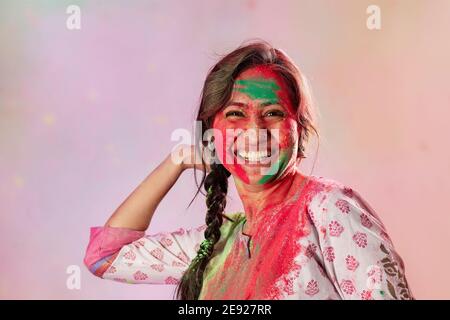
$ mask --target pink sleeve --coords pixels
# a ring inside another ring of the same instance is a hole
[[[90,230],[90,238],[84,259],[84,263],[94,275],[101,265],[98,263],[108,257],[112,256],[120,250],[124,246],[144,236],[145,232],[125,228],[105,227],[92,227]]]
[[[198,227],[189,229],[180,228],[171,232],[163,232],[147,235],[142,231],[137,231],[121,228],[99,227],[91,229],[91,237],[84,261],[86,265],[93,274],[104,279],[128,283],[176,284],[180,279],[199,249],[200,244],[204,239],[204,232],[206,224]]]

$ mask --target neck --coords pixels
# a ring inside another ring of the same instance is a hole
[[[295,165],[290,169],[281,178],[266,184],[258,185],[249,185],[235,179],[236,188],[243,203],[246,219],[243,233],[253,235],[259,217],[261,217],[263,212],[282,203],[293,195],[298,189],[298,187],[306,177],[300,173],[299,169]]]

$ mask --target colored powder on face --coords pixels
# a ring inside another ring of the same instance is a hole
[[[245,183],[248,184],[250,183],[249,178],[247,174],[243,168],[242,165],[238,164],[233,164],[234,170],[238,178]]]
[[[271,166],[269,170],[258,182],[258,184],[263,184],[275,179],[282,173],[284,169],[287,165],[288,161],[286,152],[282,152],[280,156],[275,163]]]
[[[263,78],[254,78],[256,79],[240,80],[236,80],[234,89],[249,96],[252,99],[257,99],[266,100],[272,103],[277,103],[279,100],[277,92],[280,88],[274,80],[270,79],[270,80]]]
[[[274,78],[270,78],[270,74],[266,76],[262,76],[237,80],[235,81],[234,90],[238,91],[247,95],[252,99],[258,99],[273,103],[279,103],[280,99],[279,95],[283,92]],[[264,176],[259,179],[258,184],[264,184],[275,179],[280,175],[287,165],[289,161],[286,154],[284,154],[275,162]],[[229,164],[227,169],[244,183],[249,184],[250,180],[248,175],[242,164],[235,163],[233,164]],[[227,142],[223,141],[223,150],[218,150],[219,159],[224,160],[227,152]],[[220,130],[223,134],[223,140],[225,136],[226,124],[223,124],[219,121],[214,123],[214,127]],[[287,123],[285,125],[289,130],[289,124]],[[280,145],[281,148],[288,146]]]

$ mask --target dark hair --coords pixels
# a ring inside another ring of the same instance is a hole
[[[241,72],[259,65],[267,65],[280,75],[287,85],[289,97],[293,106],[297,111],[298,124],[302,127],[299,143],[299,156],[304,158],[303,147],[312,130],[318,135],[317,131],[313,125],[311,110],[311,99],[306,81],[297,67],[283,51],[272,47],[269,43],[261,40],[255,40],[245,43],[230,53],[222,57],[219,62],[210,69],[204,83],[197,118],[202,123],[201,132],[195,132],[197,146],[204,145],[203,136],[206,130],[211,128],[216,113],[224,107],[231,97],[234,81]],[[215,161],[211,165],[211,170],[208,175],[204,173],[194,198],[198,195],[203,185],[207,192],[206,199],[207,210],[206,219],[207,228],[204,233],[205,239],[209,242],[206,246],[202,243],[197,255],[183,275],[176,291],[177,298],[184,300],[197,300],[202,288],[204,271],[211,257],[214,246],[221,237],[220,228],[223,221],[226,204],[226,198],[230,173],[222,164]]]

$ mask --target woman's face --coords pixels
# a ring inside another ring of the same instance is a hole
[[[230,100],[215,116],[213,124],[214,134],[214,142],[218,159],[233,176],[246,184],[264,184],[281,178],[286,171],[296,164],[298,144],[300,133],[295,111],[289,98],[285,81],[277,73],[267,66],[257,66],[241,73],[236,80]]]

